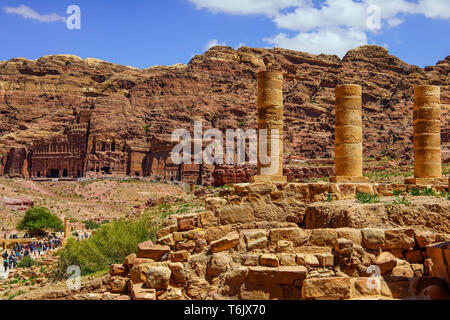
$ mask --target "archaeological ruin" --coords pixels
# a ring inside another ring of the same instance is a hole
[[[252,177],[250,181],[255,182],[271,181],[276,182],[287,182],[287,177],[283,175],[283,75],[282,71],[276,70],[266,70],[258,73],[258,91],[257,96],[258,118],[258,130],[262,129],[267,130],[267,141],[266,154],[263,158],[269,158],[273,153],[271,148],[279,147],[278,153],[275,152],[275,158],[266,159],[262,162],[261,148],[258,146],[258,175]],[[272,130],[277,130],[279,137],[278,141],[272,141]],[[273,163],[276,165],[275,172],[271,172]],[[272,145],[276,142],[275,146]]]
[[[73,179],[85,177],[106,177],[110,176],[119,177],[146,177],[151,176],[164,181],[181,181],[188,184],[204,184],[211,175],[211,167],[194,164],[174,165],[169,154],[175,144],[155,138],[150,140],[147,144],[120,140],[93,133],[90,111],[81,111],[71,124],[67,125],[61,135],[49,138],[36,139],[30,148],[11,148],[4,165],[0,167],[0,175],[37,179],[47,179],[51,178],[66,179]]]

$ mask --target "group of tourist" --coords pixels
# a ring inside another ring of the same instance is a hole
[[[81,241],[89,239],[92,236],[89,233],[85,232],[81,233],[75,232],[74,235],[77,239],[78,242]]]
[[[59,248],[61,246],[62,242],[61,238],[57,236],[47,236],[41,240],[32,242],[28,244],[20,244],[22,243],[15,244],[13,248],[9,254],[6,250],[2,255],[4,268],[5,272],[9,269],[16,268],[19,262],[25,257],[37,257],[46,252],[52,250]]]

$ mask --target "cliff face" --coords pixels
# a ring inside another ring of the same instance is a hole
[[[214,47],[202,55],[195,56],[188,65],[158,66],[143,70],[113,64],[94,59],[81,59],[75,56],[46,56],[34,61],[19,58],[0,63],[0,167],[12,147],[27,147],[36,137],[44,137],[61,132],[80,110],[87,109],[92,111],[92,132],[116,139],[134,141],[145,141],[151,136],[167,139],[175,128],[192,129],[194,120],[203,120],[204,130],[214,127],[219,129],[238,128],[256,128],[256,72],[264,69],[264,59],[275,59],[285,71],[284,95],[285,99],[285,154],[297,158],[332,158],[334,154],[334,88],[337,84],[356,83],[363,86],[364,156],[379,156],[384,152],[394,154],[398,157],[413,158],[412,125],[413,87],[420,84],[440,85],[442,90],[442,133],[444,162],[450,158],[450,79],[450,56],[433,66],[422,69],[405,63],[378,46],[364,46],[352,50],[341,60],[336,56],[311,54],[281,49],[269,49]]]

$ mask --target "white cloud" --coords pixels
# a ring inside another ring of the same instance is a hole
[[[55,13],[49,14],[44,15],[40,14],[33,9],[24,5],[21,5],[17,7],[7,7],[3,8],[4,12],[10,14],[16,14],[21,16],[26,19],[30,19],[35,20],[41,22],[65,22],[66,18]]]
[[[373,26],[374,11],[368,10],[370,6],[379,10],[379,25],[381,29],[396,27],[404,22],[407,15],[418,14],[434,19],[450,19],[450,0],[394,0],[325,0],[319,5],[314,5],[311,0],[188,0],[199,9],[208,9],[215,13],[223,12],[223,13],[239,15],[260,14],[270,17],[278,28],[293,31],[294,35],[290,36],[280,31],[277,35],[265,38],[264,40],[276,46],[295,50],[306,51],[313,53],[335,53],[342,57],[348,50],[363,44],[367,44],[367,34],[381,31]]]
[[[221,43],[217,40],[215,39],[211,39],[213,40],[210,40],[207,44],[204,49],[206,51],[213,47],[218,46],[224,46],[228,45],[225,43]]]
[[[277,14],[280,10],[292,7],[295,7],[303,3],[309,2],[309,0],[188,0],[192,3],[195,4],[197,9],[207,9],[215,13],[223,12],[223,13],[239,15],[258,14],[262,14],[270,16]]]
[[[311,32],[301,32],[292,37],[282,33],[270,38],[264,38],[265,41],[273,44],[278,47],[287,48],[294,50],[307,52],[313,54],[319,54],[323,53],[328,54],[335,54],[341,57],[343,57],[350,48],[354,48],[367,43],[367,36],[365,32],[353,29],[345,30],[339,28],[330,30],[321,29]]]

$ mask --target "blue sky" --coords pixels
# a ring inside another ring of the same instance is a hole
[[[0,0],[0,61],[18,57],[33,59],[52,54],[74,54],[83,58],[92,57],[115,63],[144,68],[154,65],[171,65],[177,63],[187,63],[193,55],[202,53],[212,44],[225,44],[236,48],[242,45],[253,47],[271,47],[275,46],[313,53],[335,53],[342,57],[348,49],[364,44],[376,44],[384,46],[394,55],[409,63],[421,66],[432,65],[450,55],[450,0],[313,0],[130,0],[126,1],[106,0],[53,0]],[[63,20],[67,17],[66,10],[69,5],[78,5],[81,10],[81,30],[69,30]],[[375,6],[375,11],[367,11],[368,6]],[[381,19],[376,19],[377,8]]]

